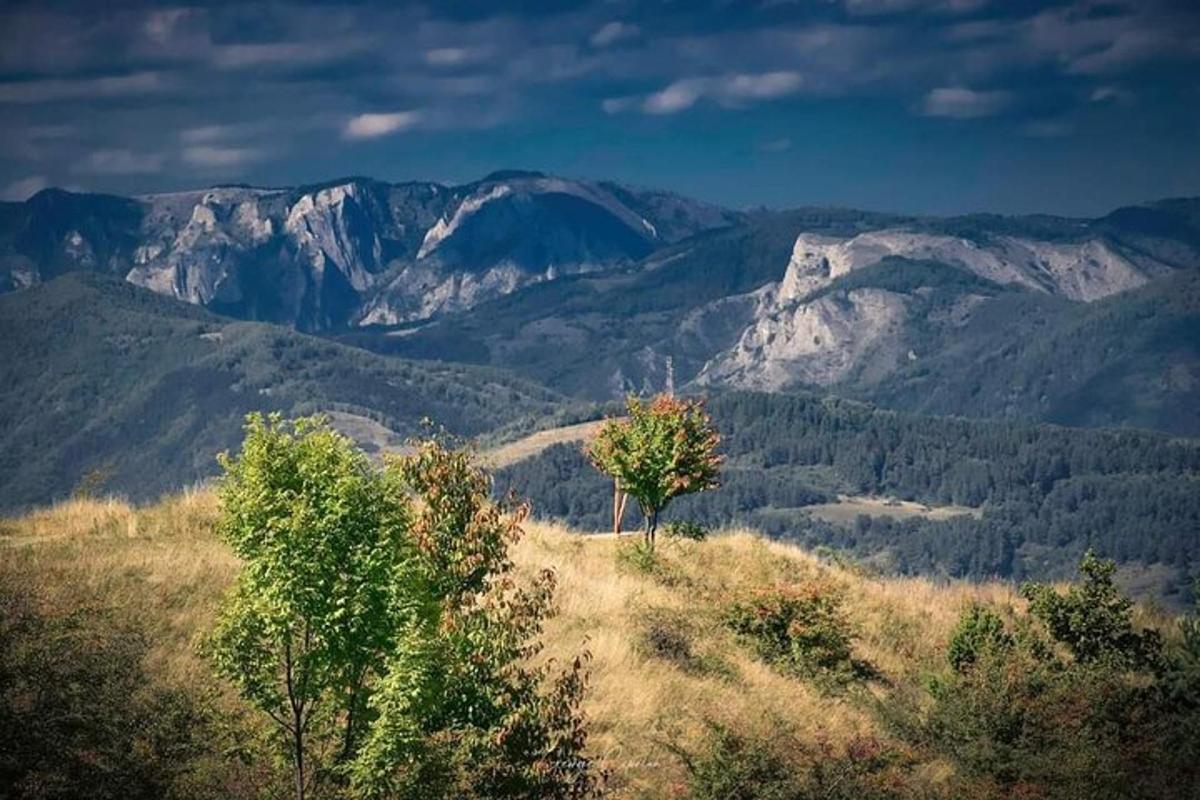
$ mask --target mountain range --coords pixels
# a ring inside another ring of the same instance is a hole
[[[1200,199],[1167,200],[1121,209],[1096,219],[984,215],[941,218],[825,208],[733,211],[666,192],[507,170],[461,186],[355,178],[296,188],[232,186],[128,198],[45,189],[24,202],[0,204],[0,428],[2,505],[15,506],[61,496],[91,468],[111,467],[114,487],[140,498],[211,474],[213,453],[237,441],[240,417],[249,410],[334,411],[367,443],[396,442],[428,416],[457,434],[476,435],[527,422],[580,402],[607,401],[628,391],[817,390],[904,411],[1200,433]]]

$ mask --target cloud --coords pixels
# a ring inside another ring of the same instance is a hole
[[[601,106],[603,111],[607,114],[615,114],[632,109],[638,105],[638,98],[634,97],[614,97],[603,99]]]
[[[23,201],[50,185],[44,176],[34,175],[12,182],[0,190],[0,199],[7,201]]]
[[[791,94],[799,90],[803,84],[803,77],[795,71],[778,71],[754,74],[746,73],[729,75],[717,78],[690,78],[678,80],[659,91],[645,96],[640,106],[643,113],[660,115],[673,114],[691,108],[702,98],[708,97],[727,107],[739,107],[749,102],[771,100]],[[610,114],[630,107],[625,99],[618,98],[605,101],[605,110]]]
[[[95,78],[61,79],[57,78],[4,82],[0,83],[0,104],[37,104],[77,100],[88,100],[136,95],[163,91],[168,84],[158,72],[144,71],[130,74]]]
[[[767,153],[780,153],[788,151],[792,148],[793,144],[792,140],[786,136],[779,138],[762,142],[758,146],[758,150]]]
[[[343,138],[350,140],[360,140],[377,138],[410,129],[419,123],[422,117],[421,112],[414,110],[387,113],[367,113],[356,116],[347,121],[343,129]]]
[[[150,152],[140,153],[127,148],[94,150],[74,168],[78,172],[100,175],[126,175],[153,174],[162,171],[166,159],[163,154]]]
[[[1133,93],[1119,87],[1111,85],[1106,85],[1095,88],[1088,97],[1090,102],[1099,104],[1110,103],[1121,105],[1128,105],[1133,103],[1135,99]]]
[[[760,74],[741,74],[728,77],[718,85],[718,93],[730,99],[739,100],[762,100],[778,98],[796,92],[804,81],[799,73],[792,71],[777,71]]]
[[[617,21],[612,21],[607,23],[594,32],[589,39],[590,44],[596,48],[605,48],[621,42],[637,38],[641,31],[638,25]]]
[[[693,106],[705,92],[705,81],[700,79],[687,79],[677,81],[663,89],[647,96],[640,107],[645,113],[658,115],[673,114],[687,109]]]
[[[993,116],[1000,113],[1010,104],[1011,94],[1004,91],[974,91],[966,88],[950,87],[935,88],[927,94],[922,105],[922,113],[927,116],[960,119],[969,119]]]
[[[263,155],[262,151],[256,148],[246,147],[232,147],[208,145],[196,145],[183,148],[181,155],[183,162],[194,167],[205,168],[229,168],[238,167],[260,159]]]
[[[321,40],[300,40],[259,43],[244,43],[224,45],[214,48],[210,58],[212,65],[223,70],[237,70],[268,67],[308,67],[333,63],[355,56],[368,49],[368,43],[365,36],[343,36]]]
[[[442,67],[457,66],[473,60],[474,54],[470,49],[463,47],[441,47],[425,51],[424,60],[428,65]]]

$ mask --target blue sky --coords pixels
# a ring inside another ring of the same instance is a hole
[[[737,207],[835,205],[915,212],[1032,211],[1086,215],[1158,197],[1200,194],[1200,4],[1176,0],[1029,2],[1022,0],[688,0],[495,3],[200,2],[184,5],[124,1],[4,3],[0,11],[0,195],[18,200],[47,185],[125,193],[175,190],[229,181],[286,186],[346,175],[465,182],[500,168],[528,168],[663,187]]]

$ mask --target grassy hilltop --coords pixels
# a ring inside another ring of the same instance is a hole
[[[725,792],[720,780],[743,778],[767,791],[784,770],[793,777],[777,794],[728,794],[740,797],[1000,797],[1013,788],[932,740],[922,717],[931,702],[922,687],[947,672],[946,648],[962,612],[981,602],[1007,620],[1024,615],[1025,603],[1009,585],[875,577],[745,531],[728,531],[702,542],[671,541],[652,564],[639,561],[627,542],[600,536],[585,537],[553,525],[530,523],[515,553],[522,572],[551,567],[558,573],[557,614],[548,624],[544,657],[568,659],[585,647],[593,656],[584,707],[590,724],[589,752],[609,774],[608,791],[614,797],[716,797]],[[137,692],[160,686],[225,710],[227,720],[196,744],[191,762],[171,779],[179,796],[258,796],[278,776],[249,756],[263,746],[260,722],[241,711],[232,694],[214,690],[215,679],[196,646],[239,565],[213,531],[219,505],[214,494],[194,491],[139,508],[117,500],[77,499],[0,523],[0,586],[6,599],[16,590],[32,594],[43,620],[70,616],[83,607],[99,610],[109,631],[137,631],[145,644],[134,664],[143,671]],[[731,599],[777,588],[838,594],[856,673],[847,679],[780,669],[724,622]],[[1135,622],[1174,630],[1169,620],[1141,606],[1135,610]],[[1034,785],[1028,785],[1026,797],[1068,796]]]

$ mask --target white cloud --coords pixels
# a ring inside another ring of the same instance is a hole
[[[727,78],[719,84],[718,91],[727,98],[737,100],[745,99],[754,100],[762,100],[778,98],[797,91],[803,83],[802,76],[798,73],[790,71],[779,71],[759,74],[739,74]]]
[[[658,115],[671,114],[688,109],[694,105],[704,93],[706,81],[699,79],[686,79],[675,82],[658,92],[648,95],[642,103],[642,109],[645,113]]]
[[[90,174],[105,175],[153,174],[161,171],[166,160],[164,155],[159,153],[141,153],[126,149],[103,149],[94,151],[75,167],[76,171]]]
[[[803,76],[790,70],[754,74],[746,73],[713,78],[690,78],[678,80],[660,91],[646,96],[641,104],[641,109],[648,114],[672,114],[691,108],[703,97],[708,97],[726,106],[739,106],[748,102],[771,100],[791,94],[799,90],[803,83]],[[606,101],[605,110],[611,113],[626,109],[624,98]]]
[[[343,129],[343,138],[350,140],[357,140],[377,138],[410,129],[421,121],[421,112],[414,110],[388,113],[367,113],[356,116],[347,121]]]
[[[637,98],[633,97],[615,97],[603,99],[601,106],[604,112],[608,114],[616,114],[630,109],[637,105]]]
[[[181,157],[185,163],[195,167],[206,168],[226,168],[237,167],[256,160],[262,157],[262,152],[256,148],[244,147],[229,147],[209,145],[195,145],[184,148]]]
[[[1010,104],[1011,96],[1008,92],[998,91],[976,91],[959,87],[943,87],[934,89],[927,94],[922,105],[922,111],[926,116],[965,119],[993,116],[1004,110]]]
[[[9,184],[0,191],[0,199],[7,201],[23,201],[50,185],[44,176],[36,175],[17,180]]]
[[[1090,101],[1094,103],[1112,103],[1120,105],[1126,105],[1131,104],[1134,100],[1134,95],[1130,92],[1119,87],[1111,85],[1096,87],[1089,96]]]
[[[210,142],[226,138],[230,133],[233,126],[213,124],[190,128],[180,131],[179,136],[183,142],[191,144]]]
[[[472,60],[472,53],[469,49],[461,47],[447,47],[428,50],[424,53],[424,61],[431,66],[457,66]]]
[[[793,144],[792,140],[787,136],[759,143],[758,149],[763,152],[770,153],[780,153],[788,151],[792,148]]]
[[[592,46],[598,48],[605,48],[621,42],[636,38],[640,33],[640,28],[636,25],[618,21],[610,21],[593,33],[589,40]]]

